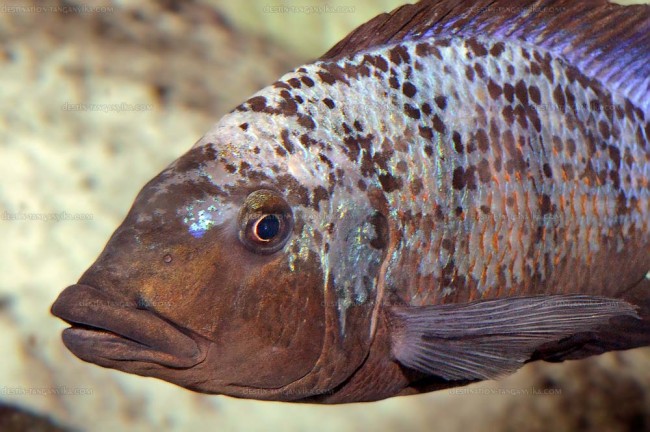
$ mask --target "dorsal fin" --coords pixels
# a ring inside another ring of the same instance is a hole
[[[402,6],[389,13],[383,13],[356,29],[322,56],[319,60],[329,60],[388,44],[431,37],[468,36],[481,36],[523,41],[543,48],[565,59],[587,76],[599,81],[612,91],[622,94],[646,112],[650,112],[650,5],[621,6],[604,0],[423,0],[418,3]]]

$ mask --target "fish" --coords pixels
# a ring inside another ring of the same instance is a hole
[[[356,29],[318,59],[291,71],[226,114],[193,147],[143,187],[127,215],[90,268],[55,299],[50,312],[71,325],[62,332],[63,343],[78,359],[133,374],[158,378],[196,392],[262,400],[331,404],[366,402],[439,390],[504,377],[533,361],[557,362],[650,345],[650,5],[620,6],[601,0],[422,1],[381,14]]]

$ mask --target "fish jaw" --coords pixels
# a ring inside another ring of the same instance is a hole
[[[191,368],[205,360],[205,351],[197,337],[192,337],[148,310],[139,309],[136,304],[130,305],[126,301],[113,298],[88,285],[78,284],[66,288],[52,306],[51,313],[72,325],[64,331],[62,337],[65,346],[78,357],[83,360],[103,365],[111,362],[111,367],[119,367],[119,362],[141,362],[157,364],[164,367],[183,368]]]

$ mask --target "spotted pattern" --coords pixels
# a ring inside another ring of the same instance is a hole
[[[286,248],[294,264],[311,251],[317,254],[329,286],[335,287],[343,321],[349,307],[374,301],[420,305],[511,295],[579,292],[598,294],[619,291],[632,282],[641,268],[650,268],[650,185],[650,115],[565,62],[531,45],[479,38],[452,38],[406,42],[299,68],[248,100],[220,121],[196,146],[208,146],[216,153],[214,163],[206,165],[205,175],[228,195],[252,185],[271,184],[285,192],[300,222]],[[389,232],[384,240],[372,215],[385,214]]]

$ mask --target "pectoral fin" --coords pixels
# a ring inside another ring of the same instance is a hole
[[[581,295],[545,296],[509,298],[485,300],[464,304],[452,304],[418,307],[395,307],[391,308],[392,352],[397,361],[408,368],[449,380],[481,380],[498,378],[512,373],[533,357],[538,348],[581,334],[586,334],[606,327],[612,318],[621,317],[638,321],[634,306],[622,300]]]

